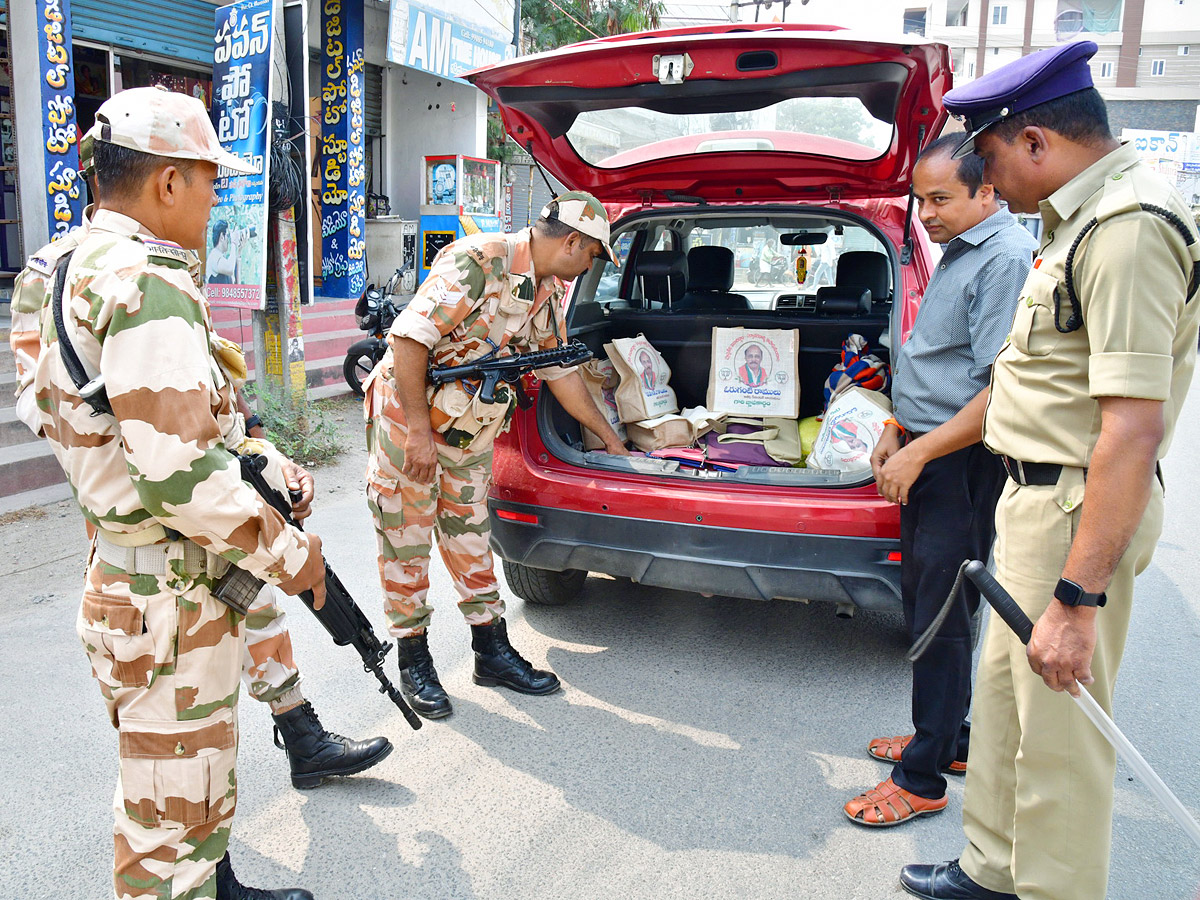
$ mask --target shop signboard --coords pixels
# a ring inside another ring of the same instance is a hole
[[[1121,140],[1132,144],[1140,158],[1147,162],[1153,169],[1174,185],[1188,204],[1194,207],[1200,206],[1200,134],[1189,132],[1159,131],[1135,129],[1122,129]]]
[[[366,235],[366,172],[364,137],[365,63],[363,53],[363,0],[324,0],[322,7],[322,89],[320,185],[322,223],[322,296],[343,299],[356,299],[365,291]]]
[[[512,58],[516,54],[511,42],[511,35],[491,30],[458,18],[446,12],[404,0],[392,0],[389,20],[388,61],[462,83],[466,83],[462,76],[473,69]]]
[[[74,95],[75,91],[70,22],[69,0],[37,0],[40,51],[40,91],[47,208],[50,238],[56,240],[78,227],[82,221],[82,180],[78,172],[77,132]]]
[[[206,249],[205,277],[210,305],[262,310],[266,304],[269,161],[268,146],[269,132],[272,0],[240,0],[215,10],[213,95],[212,114],[218,137],[226,150],[254,163],[258,174],[244,175],[222,170],[214,185],[218,200],[211,214]]]

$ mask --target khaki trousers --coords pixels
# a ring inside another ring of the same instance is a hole
[[[982,887],[1015,894],[1024,900],[1103,900],[1107,887],[1116,754],[1067,694],[1051,691],[1028,665],[1025,648],[999,617],[992,616],[988,628],[976,683],[969,770],[965,790],[963,821],[968,844],[961,856],[962,869]],[[997,508],[996,576],[1034,622],[1050,603],[1082,514],[1083,470],[1065,468],[1057,486],[1020,486],[1008,480]],[[1156,480],[1145,514],[1107,589],[1107,604],[1096,617],[1098,639],[1092,663],[1091,695],[1109,712],[1133,602],[1134,577],[1148,566],[1161,529],[1163,496]]]

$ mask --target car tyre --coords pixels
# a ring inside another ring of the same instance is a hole
[[[360,397],[364,396],[363,384],[374,367],[374,361],[370,353],[360,353],[346,356],[343,365],[343,374],[346,381],[353,392]]]
[[[503,561],[503,569],[506,581],[514,593],[525,601],[539,605],[552,606],[561,606],[574,599],[582,589],[587,575],[587,571],[579,570],[554,571],[530,567],[519,563]]]

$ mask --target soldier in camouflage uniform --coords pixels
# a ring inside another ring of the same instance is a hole
[[[310,702],[303,695],[284,611],[277,606],[275,590],[267,585],[251,606],[244,621],[245,647],[242,678],[251,697],[270,705],[275,723],[275,744],[287,753],[293,786],[301,790],[316,787],[329,778],[359,773],[376,765],[389,755],[394,747],[382,736],[359,742],[325,730]],[[13,291],[10,342],[16,365],[16,408],[20,417],[38,436],[43,436],[33,391],[26,390],[32,385],[41,346],[41,319],[48,302],[53,268],[59,259],[76,249],[89,231],[93,207],[85,209],[81,226],[34,254],[34,264],[22,271]],[[266,438],[260,421],[250,411],[240,393],[248,373],[241,347],[212,333],[213,353],[236,393],[238,413],[223,422],[230,430],[222,435],[227,450],[242,452],[247,438],[259,443]],[[292,490],[300,490],[303,498],[292,510],[298,521],[309,516],[313,478],[301,467],[292,465],[295,482],[285,486]],[[80,146],[81,175],[92,176],[90,139]],[[198,258],[189,270],[193,280],[200,284]],[[96,530],[88,523],[89,539]]]
[[[226,852],[236,797],[237,696],[244,651],[243,618],[214,597],[215,584],[233,565],[293,595],[311,589],[318,605],[324,603],[324,571],[319,538],[290,527],[245,484],[223,441],[237,413],[232,387],[211,350],[212,330],[207,308],[190,273],[196,257],[185,249],[202,243],[219,163],[241,173],[251,167],[222,150],[202,103],[191,98],[151,88],[124,91],[101,106],[93,132],[100,207],[69,261],[57,260],[63,279],[61,337],[49,309],[42,317],[32,388],[38,419],[95,534],[77,626],[119,739],[120,774],[114,803],[115,895],[119,898],[263,898],[312,900],[307,890],[255,891],[236,882]],[[88,378],[102,377],[112,413],[94,415],[65,362],[59,337],[69,338]],[[293,465],[264,443],[272,469],[294,479]],[[50,260],[30,261],[49,280]]]
[[[482,403],[475,386],[458,382],[427,387],[427,366],[464,364],[494,349],[509,353],[552,348],[565,337],[562,306],[564,282],[584,274],[597,256],[617,261],[608,244],[608,220],[603,206],[589,194],[571,191],[549,204],[533,227],[514,234],[475,234],[450,244],[437,255],[428,277],[389,331],[389,351],[367,382],[365,404],[369,455],[367,494],[379,545],[379,567],[390,633],[398,640],[403,691],[411,706],[426,718],[440,718],[453,712],[429,654],[426,631],[430,618],[428,567],[433,535],[459,595],[459,607],[472,629],[476,684],[505,686],[526,694],[549,694],[561,686],[555,674],[535,669],[509,645],[490,549],[486,502],[494,438],[507,424],[516,397],[507,387],[497,391],[498,403]],[[566,411],[603,440],[608,453],[628,453],[594,403],[581,377],[573,370],[553,367],[537,371]]]

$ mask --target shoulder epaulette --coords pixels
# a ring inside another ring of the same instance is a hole
[[[195,256],[191,252],[172,242],[141,238],[137,238],[146,248],[148,260],[153,263],[172,263],[179,264],[186,268],[192,264]]]

